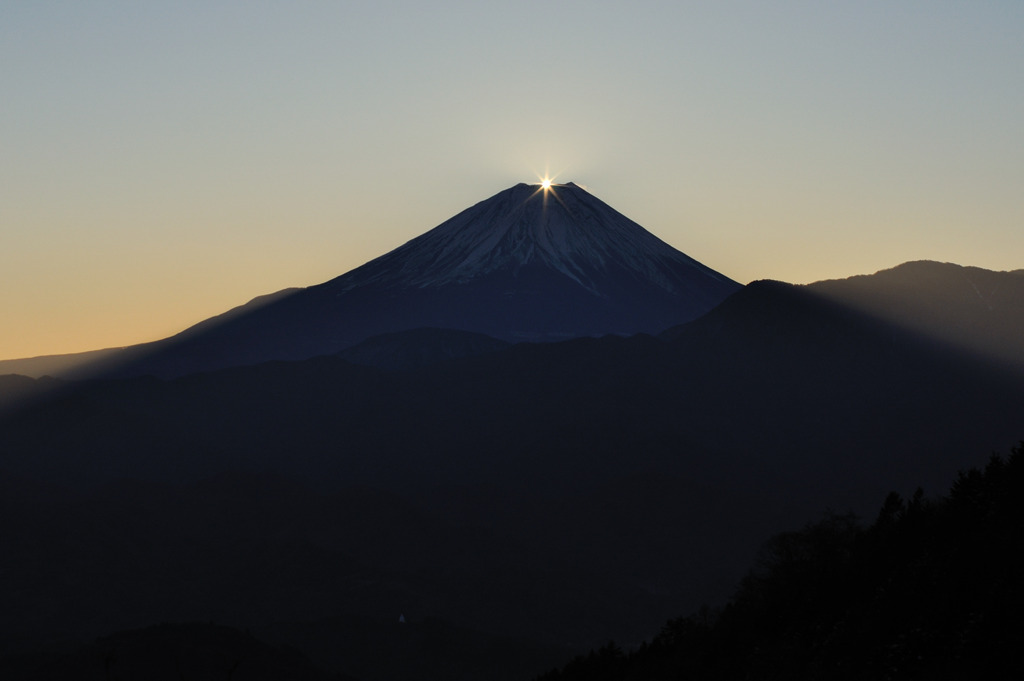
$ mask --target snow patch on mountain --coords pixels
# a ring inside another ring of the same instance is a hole
[[[556,270],[596,295],[601,295],[601,277],[611,274],[618,276],[622,272],[674,294],[684,293],[693,278],[709,277],[724,283],[731,281],[677,250],[575,184],[567,183],[544,190],[538,185],[519,184],[473,206],[406,244],[328,283],[340,293],[364,286],[395,288],[429,288],[464,283],[494,272],[505,271],[514,274],[524,267],[541,266]]]

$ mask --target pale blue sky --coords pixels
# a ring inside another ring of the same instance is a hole
[[[0,358],[75,351],[156,339],[263,293],[330,279],[418,235],[477,201],[548,170],[560,181],[576,181],[674,246],[741,282],[767,277],[798,283],[876,271],[913,259],[934,259],[1003,270],[1024,267],[1024,2],[463,2],[61,2],[0,0]]]

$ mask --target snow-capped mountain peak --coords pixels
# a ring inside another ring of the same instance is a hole
[[[155,344],[127,372],[172,376],[215,368],[283,359],[290,360],[336,353],[378,335],[418,329],[446,329],[487,335],[505,342],[546,341],[612,334],[655,333],[702,316],[741,286],[674,249],[574,183],[545,187],[521,183],[482,201],[396,249],[330,281],[235,309]]]
[[[521,268],[542,267],[558,272],[596,295],[604,295],[600,285],[601,277],[621,270],[671,293],[683,293],[688,277],[680,277],[679,269],[726,282],[730,281],[673,248],[574,183],[554,184],[549,188],[521,183],[469,208],[426,233],[332,282],[343,291],[363,286],[435,287],[463,283],[497,272],[518,272]]]

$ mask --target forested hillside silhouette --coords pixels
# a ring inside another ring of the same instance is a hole
[[[778,534],[764,545],[757,562],[729,603],[720,610],[705,609],[667,623],[657,638],[628,653],[612,642],[536,679],[540,681],[642,681],[658,679],[924,679],[1011,678],[1024,671],[1024,582],[1024,443],[1005,458],[994,455],[986,466],[959,473],[947,496],[928,500],[920,489],[908,500],[892,492],[871,525],[863,528],[853,515],[831,513],[799,530]]]

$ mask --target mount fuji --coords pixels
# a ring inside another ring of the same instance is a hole
[[[373,336],[422,328],[444,328],[484,334],[506,342],[545,341],[614,334],[656,333],[704,314],[741,286],[667,244],[574,183],[545,186],[521,183],[482,201],[396,249],[328,282],[304,289],[292,289],[261,297],[162,341],[132,348],[122,358],[132,360],[114,372],[171,376],[273,360],[295,360],[339,352]]]
[[[516,185],[391,252],[322,285],[268,295],[161,342],[117,351],[127,362],[101,380],[65,381],[0,374],[0,509],[16,521],[0,532],[0,677],[25,667],[46,642],[83,641],[157,622],[223,622],[280,646],[298,649],[345,678],[504,679],[537,677],[541,668],[612,640],[645,641],[667,618],[728,599],[767,536],[803,525],[825,507],[872,513],[891,492],[943,489],[950,477],[1019,442],[1024,389],[1019,338],[1024,327],[1024,275],[919,261],[873,275],[800,286],[763,280],[741,287],[671,248],[576,185]],[[513,345],[508,342],[653,331],[662,333]],[[145,640],[130,633],[99,639],[108,652],[112,641]]]

